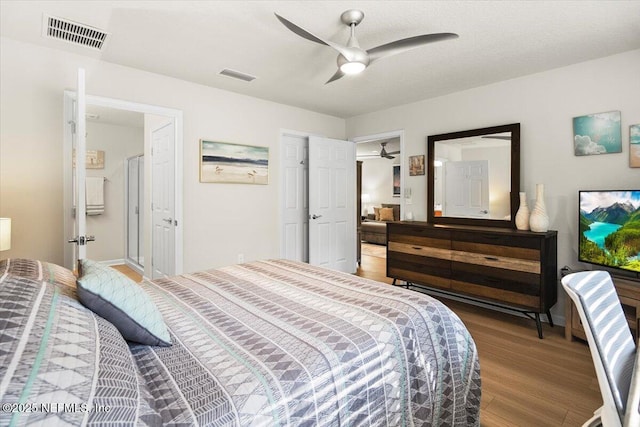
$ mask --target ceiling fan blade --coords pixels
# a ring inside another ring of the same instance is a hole
[[[424,44],[458,38],[459,36],[454,33],[434,33],[402,39],[366,50],[370,57],[370,61],[374,61],[381,58],[393,55],[424,45]]]
[[[391,155],[396,154],[400,154],[400,151],[390,151],[392,152],[387,152],[387,154]]]
[[[345,46],[323,39],[300,27],[285,18],[281,16],[276,13],[274,13],[278,20],[290,30],[297,35],[313,42],[331,47],[341,54],[350,61],[354,60],[352,51]]]
[[[341,70],[339,68],[334,75],[325,83],[325,85],[341,78],[346,74]]]
[[[483,136],[480,138],[492,139],[509,140],[511,140],[511,136],[503,136],[498,135],[494,136]]]

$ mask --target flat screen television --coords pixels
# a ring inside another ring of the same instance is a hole
[[[618,191],[579,191],[579,261],[638,274],[640,273],[640,190],[622,190]]]

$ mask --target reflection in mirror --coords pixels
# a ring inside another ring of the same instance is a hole
[[[441,216],[479,218],[508,220],[510,215],[510,157],[511,153],[510,132],[492,135],[456,139],[436,142],[434,166],[436,170],[434,208]]]
[[[442,223],[512,226],[516,208],[513,196],[519,192],[519,124],[510,125],[437,135],[429,137],[429,187],[431,191],[428,198],[429,207],[428,212],[429,222]]]

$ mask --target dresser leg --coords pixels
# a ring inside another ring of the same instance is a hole
[[[543,339],[542,328],[540,317],[540,315],[539,313],[535,313],[535,317],[537,329],[538,331],[538,335],[540,339]]]
[[[548,320],[549,323],[552,328],[554,325],[550,311],[551,310],[547,310],[546,313]]]

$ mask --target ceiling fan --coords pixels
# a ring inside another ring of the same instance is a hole
[[[385,141],[380,143],[381,149],[379,154],[377,155],[359,155],[358,158],[376,158],[380,157],[382,158],[393,159],[395,158],[394,154],[398,154],[401,152],[399,151],[393,151],[387,152],[386,150],[386,146],[388,142],[389,141]]]
[[[323,39],[300,27],[290,21],[275,13],[280,22],[293,32],[306,39],[335,49],[339,54],[337,58],[338,70],[325,84],[332,82],[341,78],[345,75],[358,74],[375,61],[429,43],[458,38],[456,33],[435,33],[422,35],[401,39],[366,50],[361,48],[355,36],[355,27],[364,19],[364,12],[353,9],[342,13],[341,22],[350,27],[350,36],[346,46]]]

